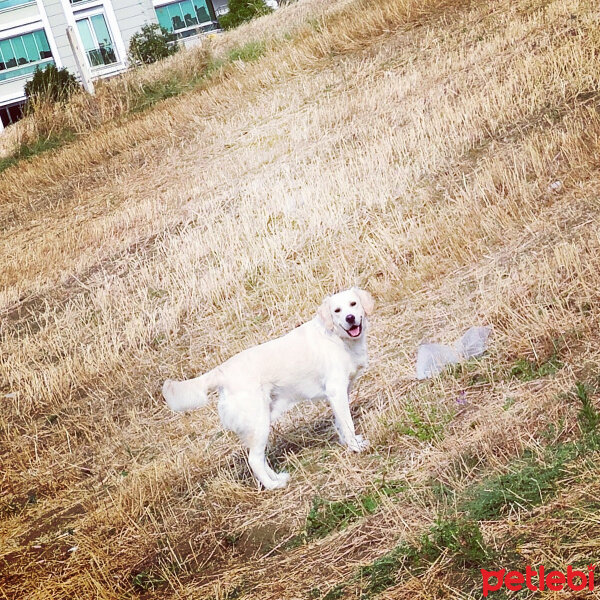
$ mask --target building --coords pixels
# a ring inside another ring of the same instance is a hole
[[[219,28],[212,0],[0,0],[0,130],[21,117],[25,98],[24,87],[36,69],[51,64],[68,69],[77,76],[81,77],[73,47],[66,31],[71,27],[75,43],[79,48],[85,63],[82,68],[91,79],[107,77],[126,70],[128,66],[127,51],[130,39],[145,24],[158,23],[185,41],[203,32]],[[220,10],[224,1],[219,0]]]

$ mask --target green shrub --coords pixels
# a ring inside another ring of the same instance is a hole
[[[229,7],[229,12],[219,17],[219,22],[221,27],[226,30],[234,28],[257,17],[268,14],[273,10],[262,0],[230,0],[228,5]]]
[[[26,83],[25,90],[28,106],[35,111],[35,107],[41,103],[47,103],[66,102],[73,93],[82,89],[75,76],[70,73],[67,69],[63,68],[58,69],[55,65],[51,64],[42,69],[36,68],[32,79]]]
[[[170,56],[178,51],[179,47],[176,42],[176,35],[168,31],[159,25],[154,23],[145,25],[140,31],[132,36],[129,46],[129,54],[131,62],[135,63],[150,64]]]

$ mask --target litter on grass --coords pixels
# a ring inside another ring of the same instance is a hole
[[[442,344],[430,343],[420,345],[418,349],[416,370],[418,380],[426,379],[438,375],[446,366],[456,364],[464,360],[482,355],[486,351],[488,338],[491,332],[491,327],[483,326],[476,326],[470,328],[453,346]]]

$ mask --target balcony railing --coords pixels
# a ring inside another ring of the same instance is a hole
[[[0,0],[0,11],[7,9],[12,8],[23,5],[30,4],[34,4],[36,0]]]
[[[50,64],[54,64],[54,59],[48,59],[40,61],[34,63],[30,63],[20,67],[16,67],[0,71],[0,82],[28,75],[34,72],[38,68],[43,69]]]

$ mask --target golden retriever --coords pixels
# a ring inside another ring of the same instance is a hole
[[[249,451],[248,462],[255,476],[266,489],[283,488],[290,477],[286,472],[276,473],[267,463],[265,454],[271,423],[299,401],[327,399],[332,408],[341,444],[358,453],[368,446],[368,441],[356,433],[349,407],[349,390],[356,379],[367,366],[367,317],[373,312],[374,302],[369,293],[356,287],[325,298],[315,317],[283,336],[240,352],[221,365],[199,377],[184,381],[166,380],[161,391],[170,409],[177,411],[185,411],[202,406],[208,401],[207,393],[212,390],[219,390],[218,410],[222,424],[226,429],[236,432]]]

